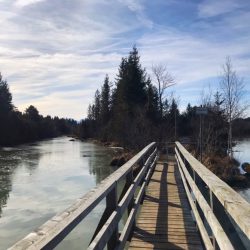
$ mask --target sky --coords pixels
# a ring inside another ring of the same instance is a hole
[[[175,79],[176,85],[167,91],[169,95],[171,91],[178,98],[181,109],[185,108],[188,102],[194,105],[200,102],[202,91],[209,87],[214,90],[218,89],[219,77],[222,71],[222,66],[227,56],[231,57],[232,63],[239,76],[244,78],[245,88],[245,99],[250,98],[250,1],[246,0],[151,0],[0,0],[0,72],[8,82],[13,98],[13,103],[20,111],[24,111],[31,104],[36,106],[41,114],[62,117],[68,117],[80,120],[86,116],[88,104],[92,102],[95,91],[103,84],[104,77],[107,73],[113,83],[122,57],[126,56],[135,44],[140,52],[142,66],[146,68],[148,74],[152,75],[152,65],[161,64],[166,66]]]

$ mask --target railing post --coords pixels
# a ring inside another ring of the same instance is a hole
[[[144,190],[141,201],[140,202],[141,206],[142,205],[145,197],[145,190]],[[139,185],[141,187],[142,187],[145,177],[147,173],[146,172]]]
[[[214,211],[213,195],[213,194],[211,190],[209,190],[209,199],[211,210]],[[212,244],[215,250],[216,249],[217,249],[215,237],[213,233],[212,232],[210,237],[212,238]]]
[[[118,202],[117,197],[117,182],[116,182],[114,187],[107,196],[106,199],[107,212],[110,214],[112,214],[112,212],[116,210]],[[116,248],[115,247],[117,243],[119,236],[118,227],[118,223],[117,226],[114,231],[109,240],[107,244],[107,248],[108,250],[112,250]]]
[[[149,179],[150,180],[153,174],[154,170],[156,166],[156,162],[155,162],[152,168],[152,169]],[[156,148],[156,152],[155,157],[158,157],[158,149],[156,146],[155,150]],[[153,163],[154,159],[154,157],[152,160]],[[148,183],[147,184],[148,186]]]
[[[236,230],[236,229],[231,220],[227,214],[224,207],[221,204],[216,197],[212,194],[213,210],[215,215],[222,226],[225,232],[228,236],[229,237],[232,244],[237,250],[245,250],[246,248],[243,243],[241,238]]]
[[[114,210],[116,210],[118,202],[117,197],[117,182],[115,182],[115,184],[111,191],[107,194],[106,199],[106,207],[98,224],[90,242],[90,245],[94,239],[101,229],[107,220]],[[117,227],[114,231],[108,242],[107,247],[108,245],[108,250],[109,250],[113,249],[118,239],[118,224]]]
[[[112,214],[112,212],[116,210],[118,202],[117,195],[117,181],[114,187],[107,196],[106,199],[106,209],[108,214]],[[114,231],[109,240],[108,241],[107,245],[107,249],[110,250],[114,249],[117,243],[119,236],[118,227],[118,223],[117,226]]]
[[[133,171],[131,171],[126,177],[126,183],[128,186],[132,185],[134,179],[133,176]],[[131,211],[134,206],[135,203],[134,194],[127,208],[127,211],[128,217]],[[132,231],[134,230],[135,224],[135,219],[131,228],[130,234],[129,235],[128,240],[130,240],[132,236]]]
[[[126,177],[126,184],[129,188],[130,185],[132,185],[134,179],[133,176],[133,171],[130,171]],[[134,195],[130,202],[128,206],[128,214],[129,214],[131,210],[134,205]]]

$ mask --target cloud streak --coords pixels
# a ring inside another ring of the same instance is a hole
[[[159,0],[152,6],[148,1],[92,0],[81,1],[77,0],[55,0],[51,1],[41,0],[8,0],[0,2],[0,20],[2,24],[0,28],[0,70],[9,82],[15,104],[21,111],[31,104],[36,106],[43,115],[49,114],[80,119],[86,115],[87,106],[93,96],[95,91],[102,83],[106,73],[114,80],[122,56],[126,56],[133,44],[137,44],[140,50],[143,66],[150,70],[152,63],[161,63],[166,64],[176,77],[178,83],[175,88],[176,93],[181,93],[192,86],[197,90],[210,81],[215,81],[226,56],[230,55],[238,72],[246,78],[250,79],[250,70],[248,66],[250,62],[249,30],[250,26],[250,6],[244,2],[226,1],[202,1],[198,4],[192,2],[186,5],[177,1],[169,1],[167,5],[165,1]],[[184,103],[188,101],[185,95],[180,96]],[[183,18],[183,14],[188,7],[190,11]]]

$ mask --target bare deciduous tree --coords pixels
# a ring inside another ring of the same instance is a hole
[[[152,67],[152,71],[155,78],[157,82],[159,99],[160,112],[161,118],[163,115],[163,97],[165,89],[175,84],[175,81],[173,77],[169,72],[167,69],[167,67],[160,64],[158,65],[153,65]]]
[[[230,57],[227,57],[225,63],[222,68],[223,68],[222,74],[221,77],[220,86],[222,94],[224,108],[226,117],[228,124],[228,153],[231,158],[233,157],[232,145],[232,124],[234,120],[241,117],[244,113],[247,107],[247,105],[243,103],[244,87],[244,83],[243,79],[238,76],[236,72],[233,68]]]

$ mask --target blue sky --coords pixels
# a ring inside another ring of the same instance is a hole
[[[150,75],[152,64],[165,64],[176,80],[177,84],[169,92],[173,91],[183,109],[189,102],[196,104],[200,102],[202,90],[210,85],[212,89],[218,88],[219,76],[221,72],[221,68],[227,56],[231,57],[234,68],[244,79],[246,87],[246,98],[250,98],[250,2],[246,0],[199,0],[156,0],[152,1],[148,0],[0,0],[0,72],[8,81],[13,97],[14,103],[21,112],[30,104],[35,105],[43,115],[47,114],[80,119],[86,116],[87,106],[92,101],[95,90],[101,86],[106,73],[110,75],[110,79],[114,80],[122,56],[126,56],[135,43],[138,47],[141,57],[141,62]]]

